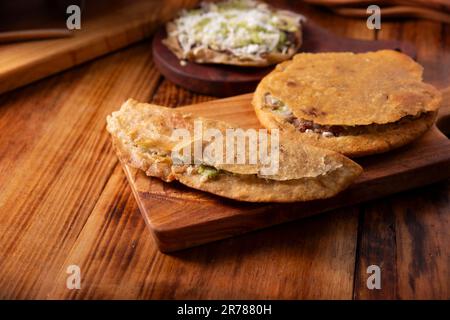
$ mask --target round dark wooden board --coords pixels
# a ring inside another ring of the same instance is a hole
[[[213,64],[200,64],[189,62],[182,66],[179,60],[161,41],[167,36],[163,25],[156,33],[153,39],[152,48],[154,61],[159,71],[168,79],[182,87],[201,94],[222,97],[252,92],[263,77],[272,70],[274,66],[266,67],[243,67]],[[303,24],[303,43],[299,52],[340,52],[344,51],[359,52],[375,51],[382,49],[391,49],[403,52],[415,58],[416,54],[414,47],[408,43],[392,40],[383,40],[375,41],[354,39],[337,36],[307,19]]]

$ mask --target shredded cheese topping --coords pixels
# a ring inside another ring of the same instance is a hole
[[[174,21],[176,28],[172,35],[176,37],[186,57],[188,52],[207,48],[212,50],[229,52],[238,57],[259,56],[271,52],[277,52],[286,53],[293,44],[287,34],[299,31],[302,16],[291,12],[271,9],[267,4],[252,0],[229,0],[217,3],[202,3],[200,9],[183,10],[178,18]]]

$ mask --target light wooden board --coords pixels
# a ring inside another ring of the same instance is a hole
[[[291,204],[253,204],[229,200],[188,188],[177,183],[165,183],[158,179],[148,177],[143,173],[124,164],[125,171],[143,216],[160,250],[166,252],[177,250],[220,239],[276,224],[301,218],[333,209],[350,205],[431,183],[450,176],[450,141],[434,126],[427,134],[417,141],[407,146],[385,154],[368,157],[357,161],[364,167],[364,173],[349,189],[330,199]],[[260,127],[250,103],[251,94],[239,96],[180,108],[181,110],[197,115],[226,121],[242,128]]]
[[[98,1],[88,1],[81,17],[81,30],[74,31],[74,36],[67,38],[24,42],[0,45],[0,93],[5,92],[82,63],[150,36],[158,25],[169,19],[181,8],[195,4],[198,0],[167,0],[163,2],[155,0],[140,0],[132,1],[117,0],[104,2],[100,6]]]

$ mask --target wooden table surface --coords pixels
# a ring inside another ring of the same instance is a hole
[[[0,298],[109,299],[151,298],[182,299],[212,298],[359,299],[449,299],[449,254],[450,180],[379,200],[167,255],[160,253],[156,248],[142,218],[120,165],[113,152],[105,127],[105,117],[119,106],[128,97],[174,107],[214,99],[185,91],[163,79],[152,64],[150,39],[120,51],[0,96]],[[341,35],[365,39],[399,39],[411,41],[418,49],[418,61],[425,66],[425,79],[442,88],[450,84],[450,26],[426,21],[382,22],[382,29],[377,32],[367,29],[364,20],[352,20],[300,5],[305,14],[323,26]],[[367,267],[373,264],[381,266],[381,290],[367,290]],[[81,272],[81,290],[69,290],[66,286],[68,265],[79,265]]]

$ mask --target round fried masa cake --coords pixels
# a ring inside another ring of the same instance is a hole
[[[422,81],[423,68],[406,55],[392,50],[356,54],[352,53],[324,53],[314,54],[304,53],[295,55],[293,59],[280,64],[260,82],[255,92],[252,103],[260,122],[267,128],[278,128],[298,141],[326,148],[354,157],[384,152],[404,145],[419,137],[431,127],[442,99],[439,91],[433,86]]]
[[[199,8],[188,10],[183,10],[177,18],[166,24],[167,38],[162,41],[179,59],[200,63],[208,63],[258,67],[272,65],[289,59],[297,52],[302,43],[302,33],[301,20],[305,17],[290,11],[276,9],[263,2],[255,0],[227,0],[218,2],[202,2]]]

